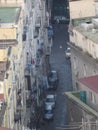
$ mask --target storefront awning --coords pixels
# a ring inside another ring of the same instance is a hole
[[[10,130],[12,129],[1,127],[0,126],[0,130]]]

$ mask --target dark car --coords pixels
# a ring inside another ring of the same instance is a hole
[[[54,114],[52,105],[46,104],[45,104],[43,112],[43,119],[46,120],[53,120],[54,118]]]
[[[57,71],[53,70],[50,72],[49,71],[48,78],[49,89],[55,89],[53,90],[57,89],[58,83],[59,78],[58,80],[58,75]]]

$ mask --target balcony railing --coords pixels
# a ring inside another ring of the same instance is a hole
[[[82,108],[89,113],[93,114],[94,115],[97,117],[98,117],[98,112],[86,103],[82,100],[81,100],[80,96],[80,92],[66,92],[65,94],[68,98],[74,102],[79,106],[81,107],[79,108]]]
[[[23,33],[22,38],[23,41],[26,41],[26,33]]]
[[[32,37],[37,38],[39,35],[39,28],[35,27],[34,31],[33,32],[34,36]]]
[[[5,102],[2,102],[0,112],[0,126],[1,126],[3,121],[5,112],[6,110],[6,106],[7,106]]]
[[[25,71],[25,77],[28,76],[32,75],[31,74],[31,68],[28,66],[26,66]]]
[[[37,56],[41,57],[44,53],[44,49],[43,48],[39,48],[37,51]]]
[[[26,35],[28,30],[27,26],[24,26],[22,38],[23,41],[26,41]]]
[[[50,55],[51,53],[51,47],[49,46],[47,46],[45,53],[46,55]]]
[[[14,121],[17,122],[21,120],[21,111],[17,110],[14,114]]]
[[[41,18],[39,17],[38,16],[35,23],[35,27],[40,28],[41,24]]]
[[[36,58],[36,62],[35,65],[36,67],[40,66],[41,62],[41,59],[40,58]]]

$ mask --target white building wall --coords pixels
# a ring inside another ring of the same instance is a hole
[[[71,57],[71,61],[72,73],[73,86],[76,90],[76,84],[78,79],[85,77],[92,76],[93,75],[97,75],[98,73],[98,67],[97,63],[92,60],[85,55],[85,53],[81,53],[81,51],[77,49],[72,49],[71,53],[72,53]]]
[[[74,29],[73,30],[73,36],[70,36],[70,42],[74,43],[74,45],[80,48],[86,53],[90,54],[93,58],[97,59],[98,57],[98,44],[93,42],[92,40],[86,37],[82,34],[83,33],[78,31]]]

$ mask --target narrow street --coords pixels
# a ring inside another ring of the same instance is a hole
[[[59,84],[57,89],[58,90],[51,92],[56,94],[56,104],[54,120],[53,121],[47,122],[42,126],[41,130],[55,130],[59,129],[56,127],[61,127],[67,124],[67,120],[66,113],[67,113],[66,106],[66,99],[64,93],[64,92],[69,91],[73,90],[72,89],[72,84],[71,73],[71,69],[70,60],[69,60],[65,58],[65,51],[67,46],[68,38],[68,26],[64,24],[60,24],[56,25],[56,24],[53,26],[54,30],[54,39],[52,49],[52,53],[50,57],[50,61],[51,69],[53,70],[57,70],[59,75]]]

